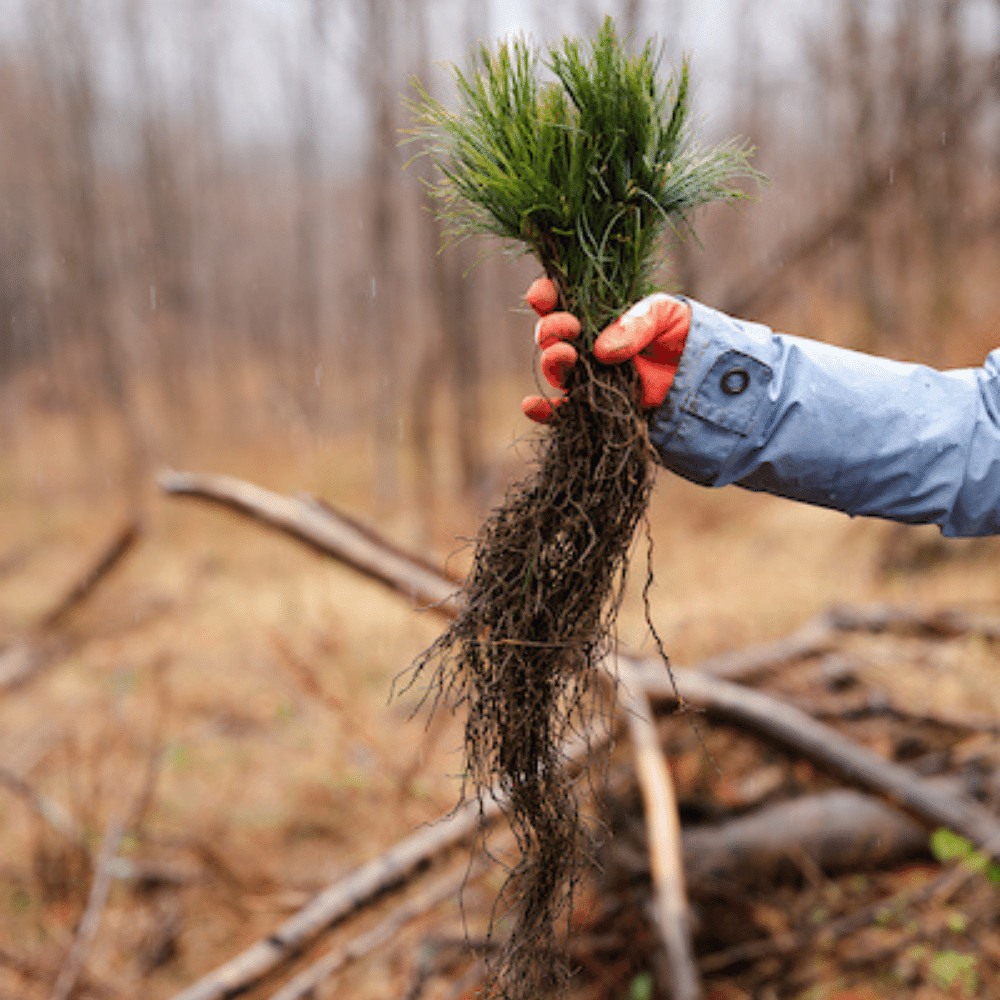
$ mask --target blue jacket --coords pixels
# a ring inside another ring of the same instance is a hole
[[[692,325],[680,365],[665,402],[651,419],[652,438],[666,467],[693,482],[718,487],[729,483],[843,511],[915,524],[936,523],[947,537],[1000,534],[1000,349],[991,352],[982,368],[944,371],[893,361],[774,332],[764,326],[735,319],[692,301]]]

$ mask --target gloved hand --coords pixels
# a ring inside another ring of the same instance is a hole
[[[639,301],[598,336],[594,346],[594,356],[605,364],[617,364],[631,359],[636,365],[643,391],[642,407],[656,407],[663,403],[675,375],[690,327],[692,310],[686,303],[662,293],[656,293]],[[577,360],[577,351],[568,341],[579,335],[581,327],[577,318],[566,312],[553,312],[558,302],[558,293],[552,281],[543,277],[533,282],[526,295],[526,300],[540,317],[536,327],[536,340],[542,350],[542,372],[549,384],[562,389],[567,372]],[[544,424],[562,399],[549,400],[539,396],[527,396],[521,404],[526,417]]]

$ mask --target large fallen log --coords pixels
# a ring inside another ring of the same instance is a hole
[[[687,826],[682,833],[685,883],[691,898],[728,897],[734,892],[754,889],[801,877],[803,856],[811,867],[828,875],[885,868],[927,853],[928,839],[923,826],[902,812],[872,796],[851,789],[836,789],[763,806],[749,813],[714,824]],[[618,868],[629,876],[651,875],[651,858],[639,849],[636,839],[628,836],[609,841],[602,849],[602,866],[607,870]]]

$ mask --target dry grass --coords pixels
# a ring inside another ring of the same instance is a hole
[[[0,763],[69,811],[93,852],[112,813],[147,787],[149,806],[125,838],[126,858],[171,866],[194,881],[155,889],[117,881],[84,980],[124,997],[165,998],[273,927],[320,886],[450,808],[457,795],[462,733],[457,723],[435,735],[407,717],[412,700],[387,702],[392,679],[438,633],[439,623],[377,587],[297,546],[223,512],[150,495],[145,535],[138,549],[70,623],[65,654],[33,685],[0,700]],[[657,624],[676,662],[691,664],[708,654],[784,634],[833,602],[878,600],[995,610],[1000,600],[996,542],[935,544],[935,529],[900,530],[733,489],[711,493],[661,473],[651,507],[658,583],[652,597]],[[64,429],[37,424],[0,465],[0,633],[11,638],[51,603],[116,523],[116,497],[82,472]],[[39,821],[18,798],[0,788],[0,995],[47,996],[86,900],[91,874],[87,857]],[[975,639],[940,643],[934,656],[906,641],[855,650],[865,679],[912,708],[1000,714],[995,652]],[[364,515],[370,486],[363,439],[346,436],[307,452],[276,443],[197,454],[191,464],[244,476],[276,490],[314,489],[330,501]],[[426,932],[462,933],[458,907],[445,908],[413,926],[395,945],[339,979],[341,992],[360,999],[403,995]],[[490,437],[491,457],[507,479],[527,449],[514,443],[524,430],[504,386],[498,388]],[[440,556],[455,548],[454,536],[474,531],[479,514],[443,499],[433,546]],[[647,642],[636,572],[620,620],[621,638],[637,648]],[[381,522],[389,533],[411,545],[420,536],[420,520],[402,507]],[[489,891],[473,890],[468,898],[473,932],[489,901]]]

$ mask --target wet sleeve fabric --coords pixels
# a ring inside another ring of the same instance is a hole
[[[692,322],[685,350],[667,398],[650,420],[651,434],[664,466],[683,477],[709,487],[732,484],[846,512],[916,524],[937,523],[946,537],[1000,534],[1000,350],[991,352],[982,368],[945,371],[890,360],[774,332],[765,326],[737,320],[692,301]]]

